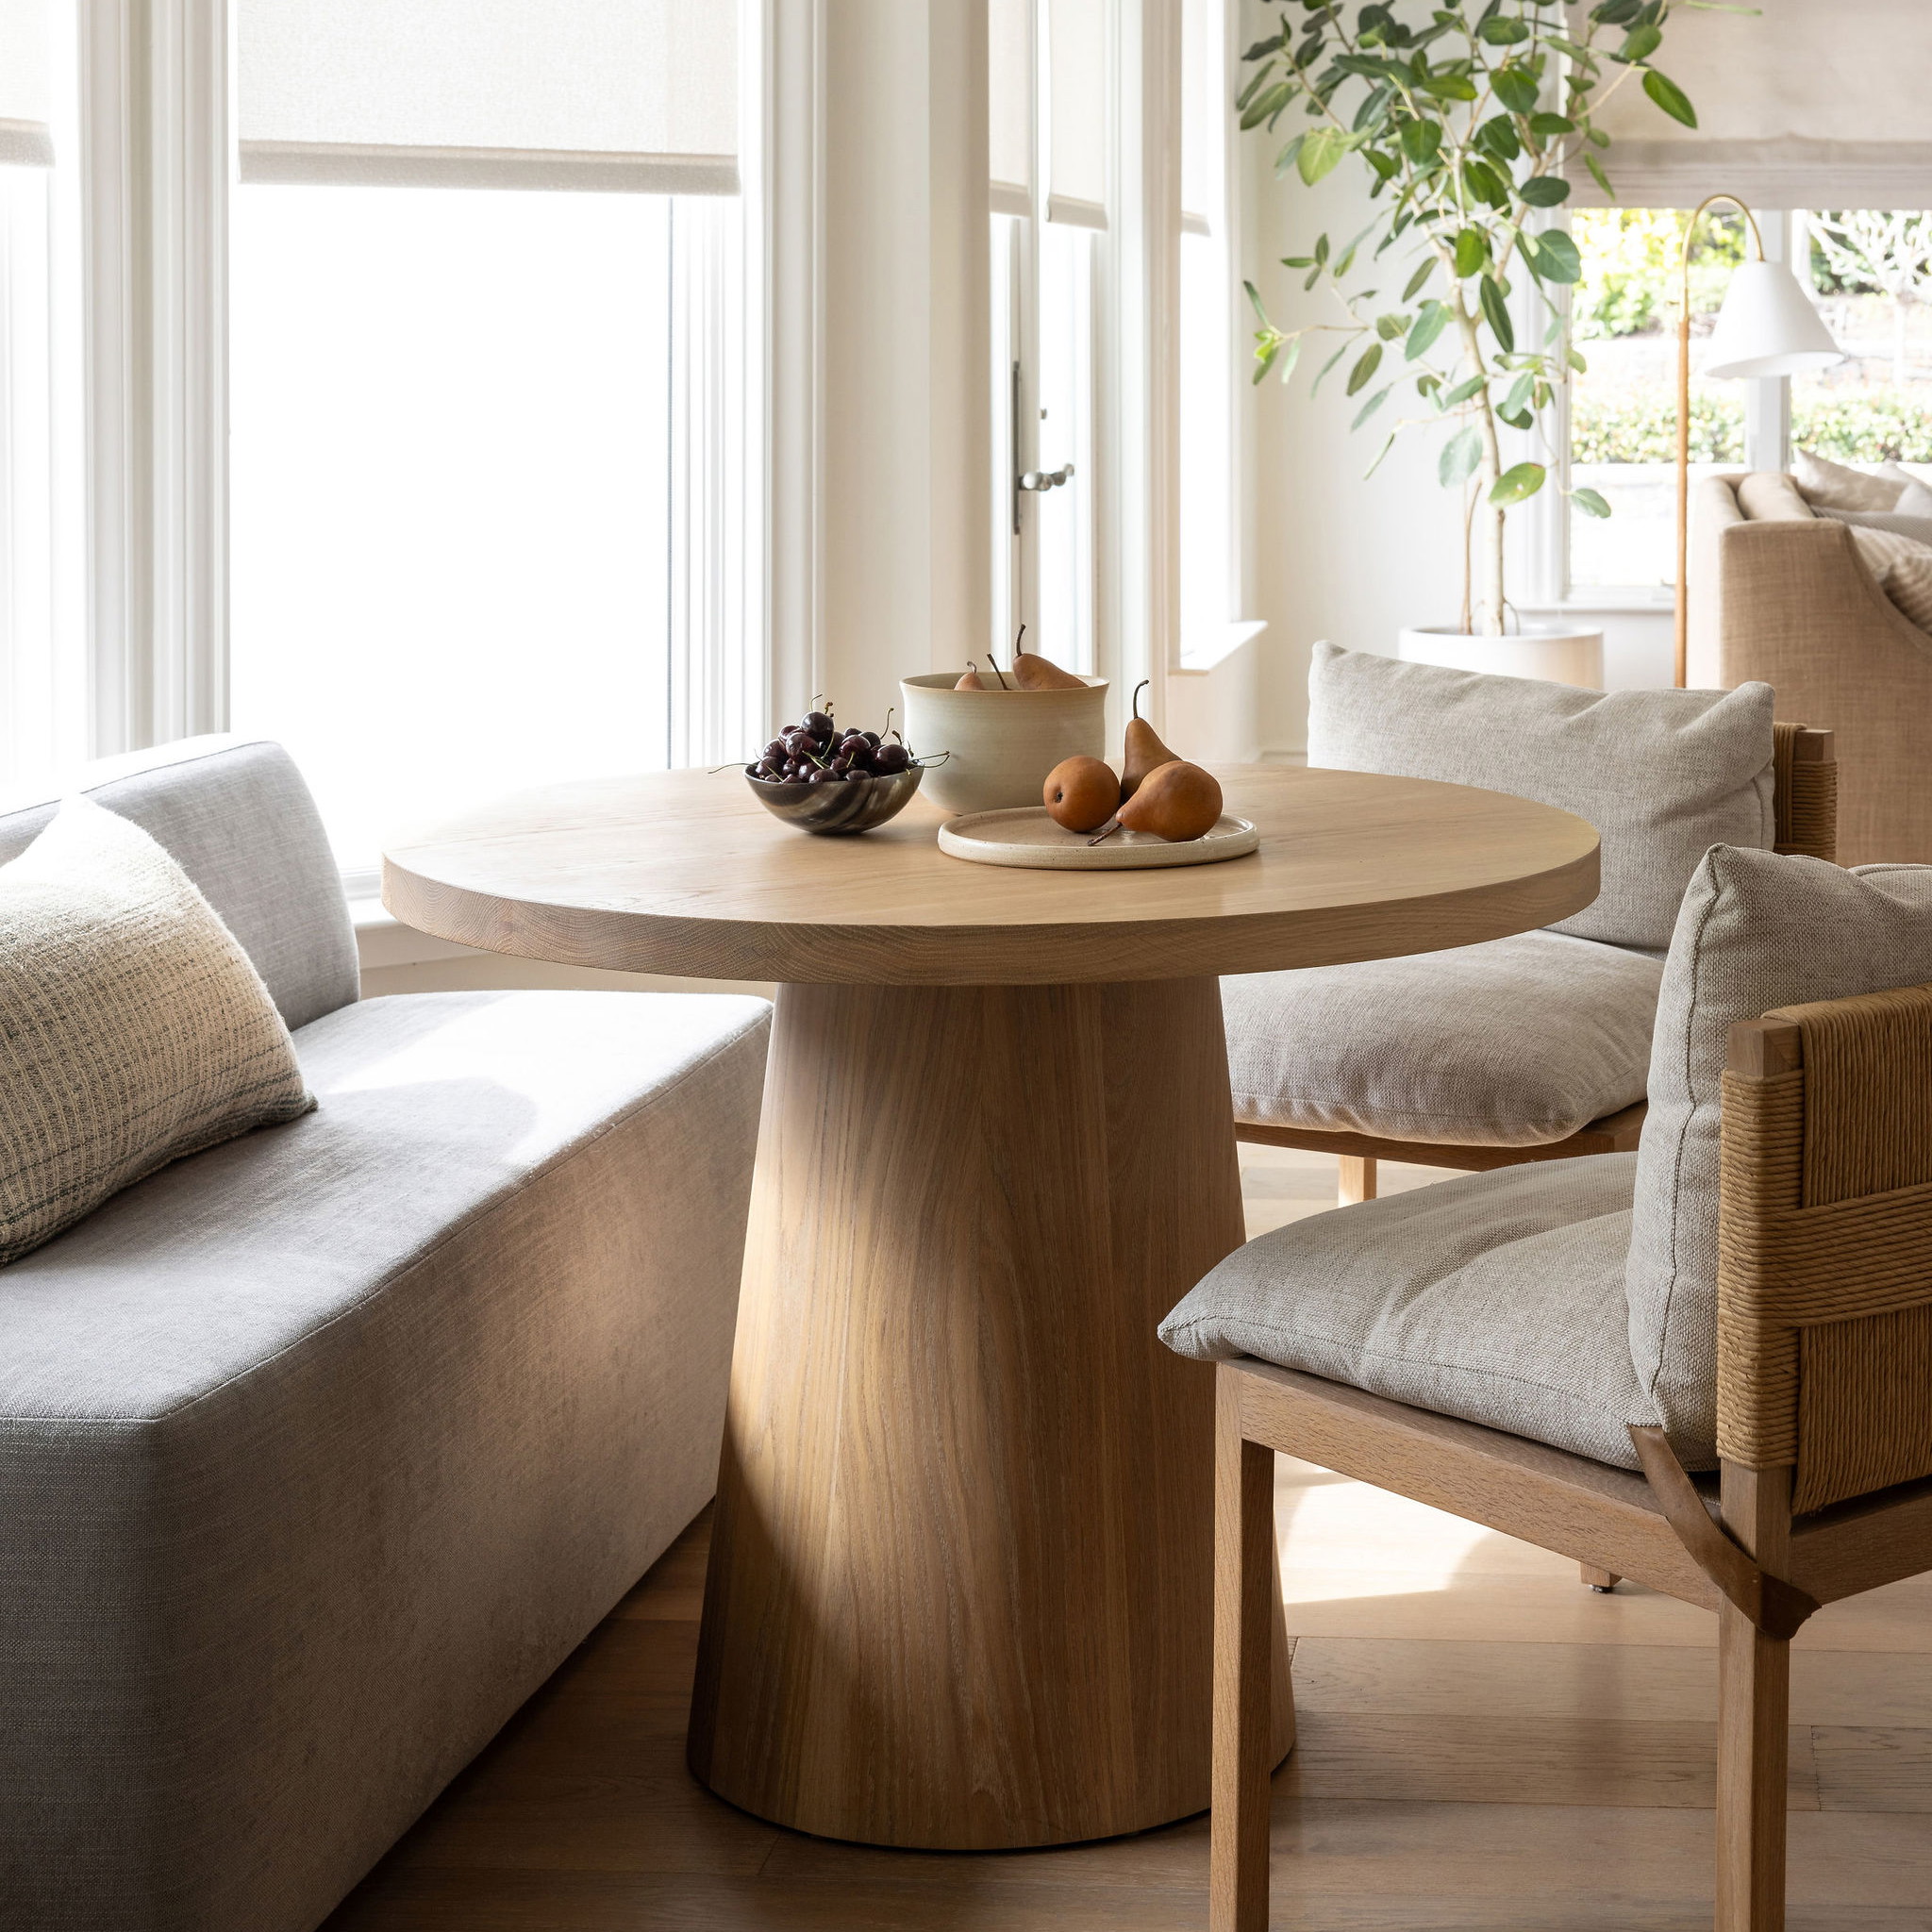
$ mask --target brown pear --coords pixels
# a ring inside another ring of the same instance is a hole
[[[1123,801],[1118,815],[1122,826],[1130,831],[1149,833],[1173,842],[1187,841],[1201,838],[1214,826],[1222,814],[1223,795],[1218,782],[1208,771],[1183,760],[1172,759],[1146,774],[1131,798]]]
[[[1018,652],[1011,658],[1009,670],[1012,682],[1026,690],[1084,689],[1084,680],[1042,657],[1033,653]]]
[[[1110,820],[1119,801],[1119,784],[1112,771],[1101,760],[1078,754],[1062,761],[1044,780],[1043,802],[1048,814],[1061,826],[1074,832],[1090,832]]]
[[[969,660],[967,669],[958,680],[953,689],[959,691],[979,691],[987,688],[979,674],[974,661]]]
[[[1132,797],[1149,774],[1161,765],[1178,761],[1177,757],[1158,737],[1149,722],[1140,717],[1138,711],[1141,691],[1147,688],[1144,680],[1134,693],[1135,712],[1125,726],[1122,778],[1122,800]]]

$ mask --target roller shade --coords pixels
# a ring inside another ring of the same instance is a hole
[[[1048,219],[1096,228],[1106,227],[1108,46],[1106,0],[1045,0],[1049,32],[1049,79],[1050,147]]]
[[[0,165],[51,166],[55,158],[49,128],[51,103],[51,19],[46,0],[0,0]]]
[[[726,194],[737,192],[737,0],[238,0],[240,175],[242,181]]]
[[[1759,0],[1757,16],[1673,8],[1654,64],[1685,91],[1699,116],[1696,130],[1681,126],[1648,101],[1634,72],[1607,100],[1596,120],[1613,140],[1604,162],[1621,205],[1687,208],[1722,190],[1760,207],[1932,207],[1932,119],[1924,77],[1932,58],[1932,6],[1918,0]],[[1607,205],[1591,180],[1573,180],[1573,198],[1579,206]],[[1626,71],[1606,62],[1605,80]]]
[[[991,206],[995,212],[1024,215],[1031,212],[1033,53],[1030,0],[989,0],[989,159]]]

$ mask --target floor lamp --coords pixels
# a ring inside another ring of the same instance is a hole
[[[1690,338],[1690,253],[1698,219],[1717,202],[1729,202],[1744,213],[1757,257],[1740,265],[1730,280],[1712,333],[1703,373],[1719,378],[1776,377],[1829,366],[1844,359],[1818,312],[1786,264],[1766,259],[1757,223],[1748,207],[1735,195],[1717,192],[1699,204],[1687,225],[1680,251],[1677,391],[1676,483],[1675,686],[1685,688],[1688,675],[1688,576]]]

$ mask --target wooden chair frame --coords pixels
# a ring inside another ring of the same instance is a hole
[[[1211,1932],[1267,1932],[1269,1878],[1271,1630],[1279,1590],[1273,1542],[1273,1456],[1280,1450],[1716,1611],[1719,1621],[1717,1932],[1782,1932],[1790,1638],[1818,1607],[1932,1569],[1932,1445],[1921,1424],[1927,1394],[1897,1324],[1920,1324],[1932,1336],[1932,986],[1791,1009],[1733,1028],[1724,1084],[1719,1298],[1719,1474],[1688,1475],[1659,1429],[1631,1429],[1642,1475],[1250,1358],[1218,1364]]]
[[[1527,1162],[1636,1150],[1648,1106],[1642,1101],[1591,1122],[1559,1141],[1533,1144],[1466,1144],[1412,1142],[1352,1133],[1237,1121],[1238,1141],[1334,1154],[1341,1158],[1340,1200],[1343,1206],[1376,1196],[1378,1160],[1482,1172]],[[1835,860],[1838,771],[1831,731],[1780,724],[1774,726],[1775,850]]]

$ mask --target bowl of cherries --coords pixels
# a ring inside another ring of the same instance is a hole
[[[744,771],[753,792],[772,814],[804,832],[833,835],[859,834],[893,817],[918,791],[925,761],[914,757],[889,723],[886,733],[843,729],[826,710],[814,708],[797,725],[786,727]]]

